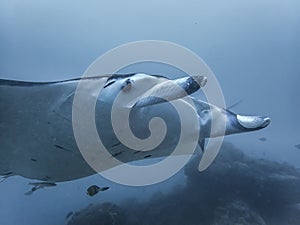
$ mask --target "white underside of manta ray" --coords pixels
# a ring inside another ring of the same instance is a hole
[[[5,80],[0,80],[0,176],[7,176],[18,175],[28,178],[44,181],[60,182],[82,178],[96,173],[84,159],[79,150],[75,140],[72,125],[72,105],[75,92],[79,82],[83,82],[88,88],[90,98],[97,98],[95,121],[102,140],[112,156],[124,162],[135,161],[150,157],[155,158],[169,155],[177,144],[180,133],[177,112],[165,101],[179,100],[186,104],[182,98],[194,92],[206,84],[206,78],[201,76],[179,78],[173,81],[182,88],[182,91],[175,91],[169,87],[168,78],[144,74],[127,74],[123,75],[102,76],[54,82],[39,83]],[[135,151],[124,146],[115,135],[111,126],[110,115],[112,104],[116,95],[130,93],[136,90],[143,91],[139,98],[124,105],[132,108],[130,125],[132,130],[140,139],[149,136],[148,122],[154,117],[160,117],[167,123],[168,131],[164,140],[158,147],[150,151]],[[229,111],[196,99],[192,98],[199,119],[200,131],[191,128],[191,132],[199,132],[199,143],[203,150],[205,138],[215,137],[222,135],[215,126],[211,131],[211,121],[212,115],[227,125],[225,135],[257,130],[266,127],[270,122],[269,117],[253,116],[245,116],[237,115]],[[92,87],[99,81],[103,85],[99,96],[94,93]],[[161,98],[147,97],[152,95],[161,96]],[[147,82],[147,89],[142,89]]]

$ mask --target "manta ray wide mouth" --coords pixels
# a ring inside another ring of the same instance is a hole
[[[261,129],[267,127],[270,123],[271,121],[269,117],[257,116],[250,116],[236,115],[236,118],[239,124],[240,125],[244,128],[249,129]]]

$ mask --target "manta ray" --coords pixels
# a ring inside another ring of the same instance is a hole
[[[95,110],[95,123],[101,140],[111,156],[125,163],[149,158],[164,157],[169,155],[177,144],[180,136],[180,119],[175,109],[170,103],[177,101],[185,106],[194,110],[199,123],[200,129],[192,124],[186,125],[190,135],[197,135],[200,147],[204,150],[204,139],[226,135],[259,130],[269,125],[271,118],[262,116],[243,116],[200,100],[190,95],[205,85],[207,79],[203,76],[189,76],[172,80],[162,76],[139,73],[131,74],[115,74],[107,76],[98,76],[66,80],[54,82],[30,82],[11,80],[0,80],[0,175],[4,177],[18,175],[23,177],[42,181],[61,182],[82,178],[96,173],[86,161],[79,150],[74,133],[72,115],[74,111],[74,98],[79,83],[85,86],[83,104],[75,110],[85,110],[84,102],[94,98],[96,103]],[[140,139],[144,139],[150,136],[149,123],[153,117],[158,117],[164,120],[167,130],[163,141],[152,150],[144,151],[128,148],[123,142],[118,139],[112,124],[111,111],[113,107],[129,110],[129,122],[131,131]],[[218,129],[218,123],[226,123],[225,133]],[[115,99],[126,96],[135,96],[115,103]],[[181,88],[172,88],[171,82]],[[193,104],[184,99],[189,96]],[[212,117],[216,122],[216,126],[212,126]],[[100,94],[95,90],[100,88]],[[89,136],[91,134],[87,133],[83,135]],[[189,118],[183,118],[188,122]]]

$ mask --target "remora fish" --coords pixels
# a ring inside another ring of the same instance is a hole
[[[5,80],[0,80],[0,175],[5,175],[5,172],[10,171],[15,175],[40,180],[57,182],[77,179],[94,174],[95,172],[82,157],[75,140],[72,125],[72,105],[75,92],[80,81],[84,84],[87,98],[96,98],[97,102],[95,120],[100,138],[112,156],[124,162],[128,162],[150,157],[159,157],[169,155],[177,144],[180,133],[180,124],[177,112],[166,101],[176,100],[188,107],[193,107],[182,98],[198,90],[206,84],[206,78],[202,76],[186,77],[172,81],[182,88],[173,89],[169,79],[160,76],[140,74],[130,74],[83,78],[54,82],[39,83]],[[216,123],[226,123],[226,135],[257,130],[265,127],[271,122],[268,117],[237,115],[229,111],[196,99],[192,98],[199,118],[200,130],[192,124],[189,128],[191,135],[199,134],[199,143],[204,150],[204,139],[224,135],[217,127],[211,127],[211,118],[217,119]],[[145,138],[149,136],[149,121],[154,117],[161,117],[167,125],[167,133],[162,143],[155,149],[148,152],[132,150],[121,144],[115,134],[111,124],[111,113],[112,105],[117,95],[123,96],[130,95],[138,92],[138,97],[126,102],[121,102],[120,107],[131,109],[130,118],[130,123],[133,133],[140,138]],[[101,85],[101,92],[99,96],[95,88]]]
[[[48,187],[53,187],[58,186],[55,183],[51,182],[33,182],[35,183],[30,183],[28,184],[33,186],[30,191],[26,192],[25,195],[30,195],[34,192],[40,189]]]
[[[100,187],[96,185],[91,185],[93,186],[88,187],[86,193],[87,195],[92,196],[96,195],[98,192],[102,192],[107,190],[110,188],[106,186],[104,187]]]

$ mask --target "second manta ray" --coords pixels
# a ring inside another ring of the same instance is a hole
[[[138,73],[134,74],[117,75],[82,78],[63,81],[39,83],[5,80],[0,80],[0,175],[5,176],[19,175],[24,177],[43,181],[60,182],[82,178],[96,173],[83,158],[75,140],[72,119],[73,101],[79,81],[85,88],[81,90],[86,98],[87,103],[90,98],[96,100],[95,115],[95,122],[101,140],[111,156],[125,163],[146,158],[162,157],[170,155],[178,143],[180,135],[180,120],[178,114],[170,102],[174,100],[194,109],[199,122],[200,130],[192,124],[186,125],[191,136],[197,135],[200,146],[204,150],[204,142],[206,138],[258,130],[267,126],[270,122],[269,117],[255,116],[244,116],[235,114],[230,111],[190,97],[194,104],[190,104],[184,97],[197,91],[206,84],[206,77],[200,76],[186,77],[174,80],[170,80],[165,77]],[[112,125],[111,112],[116,97],[124,97],[132,94],[139,97],[133,98],[129,101],[120,101],[116,107],[125,108],[130,110],[129,120],[130,128],[133,134],[140,139],[144,139],[150,136],[149,123],[154,117],[158,117],[165,121],[167,129],[164,140],[151,151],[137,151],[129,148],[122,144],[116,135]],[[225,134],[216,126],[212,126],[212,118],[216,120],[215,124],[222,123],[226,124]],[[179,89],[173,89],[170,82],[180,87]],[[85,104],[75,109],[80,110],[85,108]],[[100,84],[101,94],[97,92]],[[183,118],[188,123],[190,118]]]

